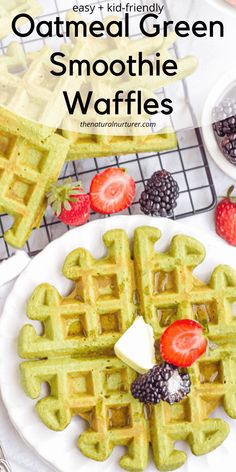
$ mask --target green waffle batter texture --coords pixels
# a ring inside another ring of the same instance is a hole
[[[44,126],[36,125],[26,120],[22,119],[8,111],[0,108],[0,213],[5,213],[13,217],[13,222],[11,228],[5,231],[4,237],[6,242],[12,246],[22,248],[28,239],[33,229],[39,226],[47,206],[47,193],[52,185],[58,178],[67,155],[69,147],[68,141],[62,137],[54,134],[45,138],[46,130]]]
[[[73,282],[73,289],[68,297],[62,297],[54,286],[43,284],[37,287],[28,302],[27,314],[30,319],[41,322],[43,329],[39,335],[31,324],[24,326],[19,334],[18,349],[20,357],[24,359],[20,366],[21,383],[27,395],[37,401],[36,410],[45,425],[55,431],[64,430],[70,423],[73,416],[78,415],[87,422],[87,427],[78,439],[78,447],[85,456],[96,461],[104,461],[110,456],[115,446],[125,446],[126,451],[119,461],[123,469],[135,472],[145,470],[148,462],[148,453],[151,446],[155,467],[162,471],[175,470],[186,462],[187,454],[175,446],[176,441],[187,441],[194,455],[205,455],[220,445],[228,435],[229,426],[223,419],[212,417],[212,412],[221,405],[228,416],[236,419],[236,326],[232,305],[236,300],[236,273],[231,267],[222,265],[215,268],[208,283],[204,283],[193,275],[193,270],[205,259],[205,249],[199,241],[184,235],[175,235],[166,252],[159,252],[157,243],[162,236],[158,229],[149,226],[136,228],[134,235],[133,248],[125,231],[120,229],[109,230],[103,237],[108,254],[98,261],[86,249],[80,248],[68,255],[63,266],[63,275]],[[188,370],[192,383],[191,392],[188,397],[173,406],[161,401],[159,405],[145,407],[132,397],[129,387],[138,374],[119,360],[114,353],[114,344],[132,323],[138,314],[142,314],[146,322],[152,325],[157,342],[167,326],[177,319],[192,319],[207,324],[209,340],[216,346],[204,355]],[[50,385],[50,392],[41,400],[41,386],[45,381]]]

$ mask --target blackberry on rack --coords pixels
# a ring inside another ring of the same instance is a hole
[[[233,164],[236,165],[236,133],[233,133],[226,137],[222,140],[220,145],[223,153],[227,160]]]
[[[170,173],[165,170],[155,172],[145,185],[145,189],[142,193],[139,201],[142,212],[147,215],[166,217],[173,215],[173,211],[177,204],[177,200],[179,196],[179,188],[178,184],[174,179]]]
[[[179,402],[188,395],[191,389],[191,381],[187,372],[183,372],[171,364],[163,363],[163,364],[155,366],[145,374],[138,376],[131,386],[131,392],[134,398],[146,404],[158,404],[161,400],[171,404]]]
[[[236,100],[228,98],[223,100],[220,104],[213,109],[213,129],[219,138],[223,138],[221,137],[227,136],[236,131]]]

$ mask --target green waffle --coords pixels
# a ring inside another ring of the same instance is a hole
[[[26,53],[23,48],[19,43],[11,42],[8,47],[5,55],[0,56],[0,106],[5,108],[19,116],[19,124],[23,117],[25,122],[30,121],[36,123],[44,132],[45,138],[53,134],[64,118],[65,113],[64,100],[62,91],[68,89],[68,80],[66,76],[59,80],[50,73],[52,65],[50,59],[53,49],[46,45],[40,49],[34,52]]]
[[[140,77],[134,77],[130,80],[118,81],[115,87],[114,81],[109,74],[103,78],[102,87],[100,82],[94,78],[76,77],[74,81],[66,74],[60,79],[51,74],[52,64],[50,58],[53,51],[47,45],[35,52],[25,54],[23,48],[17,43],[12,43],[8,46],[6,54],[0,57],[0,94],[1,98],[0,105],[13,111],[19,115],[45,125],[45,133],[52,134],[56,129],[71,142],[67,160],[75,160],[85,158],[90,158],[151,152],[155,153],[175,149],[177,145],[177,139],[175,131],[171,126],[166,127],[155,133],[150,130],[149,134],[141,135],[116,135],[109,130],[107,135],[96,133],[100,126],[97,114],[90,109],[85,117],[80,111],[75,111],[74,116],[68,114],[63,95],[63,91],[73,92],[83,89],[85,85],[89,90],[93,90],[97,98],[104,95],[105,89],[108,98],[113,96],[116,89],[121,88],[125,95],[129,90],[140,91]],[[92,41],[91,37],[87,38],[86,43],[72,37],[70,42],[62,45],[61,51],[65,56],[66,63],[71,59],[80,58],[85,56],[92,64],[98,57],[109,62],[115,59],[124,59],[124,51],[128,50],[133,56],[137,58],[137,51],[142,51],[148,58],[155,51],[159,52],[162,61],[172,58],[170,50],[178,37],[172,32],[165,38],[159,36],[155,38],[141,38],[133,40],[126,40],[122,48],[119,41]],[[146,71],[142,78],[142,90],[145,98],[156,98],[157,91],[192,74],[197,69],[197,58],[188,56],[177,60],[177,74],[169,78],[162,72],[159,77],[151,77]],[[114,121],[119,125],[122,121],[127,122],[127,114],[126,107],[122,107],[118,115],[110,115],[110,124]],[[133,133],[138,131],[136,125],[147,121],[147,114],[142,115],[132,114]],[[74,12],[69,12],[67,20],[78,21],[79,15]],[[86,131],[86,125],[82,129],[81,121],[87,120],[87,134],[79,131]],[[107,122],[100,123],[106,126]]]
[[[12,33],[12,21],[16,16],[22,12],[34,17],[41,13],[42,8],[37,0],[2,0],[0,6],[0,40]],[[18,21],[18,25],[22,26],[27,21],[23,19]]]
[[[68,297],[63,299],[55,288],[46,284],[39,286],[35,291],[28,305],[28,316],[32,319],[40,320],[45,326],[46,337],[37,336],[32,326],[26,326],[22,332],[20,343],[20,356],[32,359],[46,357],[51,358],[57,357],[59,351],[63,355],[79,355],[84,357],[89,354],[100,353],[101,349],[107,353],[113,353],[113,347],[122,333],[126,331],[134,319],[136,311],[133,299],[134,286],[133,267],[130,256],[128,239],[124,231],[116,231],[107,233],[104,237],[104,241],[109,251],[108,256],[100,261],[93,258],[87,250],[79,249],[71,253],[67,258],[62,271],[66,277],[76,282],[75,291]]]
[[[236,272],[228,266],[219,266],[214,270],[209,282],[205,284],[196,278],[192,272],[205,258],[205,249],[196,239],[179,234],[172,239],[168,252],[160,253],[153,249],[161,235],[158,229],[150,227],[140,227],[135,230],[133,258],[130,253],[128,238],[124,230],[111,230],[103,236],[108,252],[106,257],[96,261],[86,249],[75,250],[66,258],[62,273],[74,283],[74,288],[68,297],[63,298],[54,287],[44,284],[36,288],[28,304],[27,312],[30,319],[41,321],[44,334],[38,335],[31,325],[24,325],[18,339],[19,355],[26,360],[20,367],[22,384],[28,396],[36,400],[41,394],[41,384],[46,381],[50,386],[50,394],[37,402],[36,410],[46,426],[56,431],[64,430],[75,414],[86,420],[88,427],[78,440],[78,447],[86,457],[99,461],[107,459],[116,445],[126,446],[127,451],[120,461],[121,468],[136,472],[146,469],[150,445],[156,467],[160,470],[173,470],[183,465],[187,459],[187,453],[174,448],[176,441],[183,440],[188,442],[194,455],[206,454],[220,445],[228,435],[229,427],[224,420],[210,417],[212,413],[220,404],[231,418],[236,418],[236,325],[231,306],[236,299]],[[189,318],[208,325],[209,337],[215,348],[204,355],[189,369],[192,385],[190,396],[171,406],[164,402],[147,408],[133,398],[130,392],[130,386],[137,374],[114,355],[113,345],[140,312],[153,327],[157,342],[166,327],[176,319]]]
[[[150,152],[159,152],[176,148],[177,144],[177,140],[175,132],[169,128],[157,134],[155,133],[144,136],[116,136],[76,133],[64,130],[63,134],[71,143],[67,159],[70,160],[75,160],[83,158],[105,157],[115,155],[120,155]]]
[[[33,228],[39,226],[47,205],[46,194],[51,184],[57,180],[67,155],[68,149],[68,141],[60,136],[55,135],[45,138],[45,127],[36,125],[32,122],[22,119],[4,109],[0,108],[0,211],[12,216],[14,221],[11,228],[6,231],[4,235],[5,240],[11,245],[18,248],[23,247],[30,235]]]
[[[151,152],[155,153],[177,148],[177,139],[175,131],[171,126],[166,127],[155,133],[150,129],[149,134],[139,135],[137,125],[147,121],[147,114],[140,115],[134,112],[130,121],[126,107],[120,108],[119,114],[111,113],[109,119],[101,122],[101,118],[90,108],[86,116],[82,116],[77,110],[73,115],[67,115],[62,123],[62,133],[71,143],[68,160],[74,160],[79,159]],[[101,58],[109,63],[117,59],[123,60],[127,52],[137,59],[137,51],[141,51],[147,57],[158,51],[162,62],[172,58],[171,51],[177,38],[175,32],[170,32],[167,37],[159,36],[155,38],[142,37],[134,39],[123,38],[123,43],[118,40],[92,41],[89,36],[86,51],[86,56],[92,63],[96,58]],[[146,72],[142,75],[141,88],[145,97],[156,99],[156,92],[173,83],[181,80],[192,74],[196,70],[198,63],[197,59],[191,55],[177,60],[177,74],[168,78],[163,71],[158,77],[151,76]],[[125,73],[121,80],[108,73],[106,77],[102,77],[102,83],[96,77],[88,78],[86,84],[89,90],[93,90],[95,98],[106,96],[112,98],[116,90],[120,89],[124,91],[124,95],[131,90],[140,91],[140,75],[126,77]],[[104,128],[108,120],[110,124],[114,121],[118,124],[131,121],[133,131],[130,136],[131,128],[126,128],[127,135],[120,135],[108,128],[108,134],[99,134],[99,128]],[[67,51],[68,57],[81,57],[81,40],[71,37],[73,43],[62,47]],[[69,12],[67,20],[78,21],[78,15],[74,12]],[[104,23],[112,19],[107,17]],[[88,133],[79,132],[87,129]],[[81,124],[85,120],[86,127]]]
[[[170,128],[165,128],[160,132],[142,136],[114,136],[94,134],[77,133],[69,130],[80,128],[81,115],[77,113],[73,116],[64,120],[65,109],[63,103],[62,91],[68,89],[69,83],[67,77],[57,81],[50,73],[51,67],[50,57],[53,51],[47,45],[33,53],[25,54],[23,48],[18,43],[14,42],[8,46],[6,55],[0,56],[0,94],[1,98],[0,105],[19,115],[19,125],[23,124],[29,127],[30,132],[34,132],[35,128],[34,122],[42,123],[37,128],[45,139],[53,134],[56,129],[52,124],[60,126],[66,125],[67,129],[56,132],[64,136],[70,144],[67,160],[74,160],[124,154],[130,154],[140,152],[159,152],[176,148],[177,140],[174,130]],[[93,116],[92,121],[96,121],[97,117]],[[27,117],[22,119],[21,115]]]

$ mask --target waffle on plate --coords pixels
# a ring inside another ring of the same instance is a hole
[[[46,381],[50,387],[50,394],[37,402],[37,412],[46,426],[56,431],[65,429],[74,415],[78,415],[88,423],[88,427],[78,440],[78,447],[86,457],[100,461],[107,459],[116,445],[126,446],[127,451],[120,461],[121,468],[132,471],[144,470],[147,466],[149,445],[151,446],[156,467],[161,470],[173,470],[184,464],[188,454],[175,448],[175,442],[179,440],[187,441],[194,455],[206,454],[220,445],[228,435],[229,428],[225,420],[211,417],[212,412],[221,404],[229,417],[236,418],[236,380],[235,376],[236,356],[236,326],[231,305],[236,299],[236,272],[228,266],[218,266],[213,272],[207,285],[194,276],[192,272],[205,258],[205,250],[201,243],[190,237],[179,234],[172,239],[169,250],[163,254],[155,251],[154,246],[161,236],[160,230],[150,227],[138,227],[134,233],[133,255],[131,255],[128,237],[124,230],[111,230],[104,235],[104,242],[108,252],[104,258],[97,260],[85,249],[74,250],[66,259],[62,273],[74,283],[74,289],[68,297],[63,298],[53,286],[43,284],[36,288],[28,304],[29,319],[41,321],[44,334],[38,335],[32,325],[22,327],[18,343],[19,355],[26,360],[20,367],[22,384],[28,396],[36,400],[41,395],[41,384]],[[189,370],[192,385],[190,394],[180,402],[170,405],[163,401],[154,406],[145,407],[131,396],[130,387],[137,374],[114,355],[114,344],[132,323],[138,314],[142,314],[146,322],[153,326],[156,342],[169,324],[178,319],[192,319],[202,323],[207,323],[209,340],[216,346],[199,359]]]

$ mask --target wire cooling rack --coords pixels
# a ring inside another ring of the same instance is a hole
[[[60,179],[70,178],[82,181],[87,192],[89,189],[90,183],[95,174],[109,167],[125,167],[134,178],[137,186],[136,198],[131,207],[122,214],[140,214],[139,199],[140,195],[144,188],[144,184],[154,171],[161,169],[165,169],[171,172],[180,187],[180,194],[173,218],[178,219],[212,210],[216,203],[216,195],[212,178],[202,140],[200,131],[197,127],[194,113],[190,103],[186,81],[184,80],[177,84],[179,96],[185,100],[186,110],[189,114],[192,124],[191,128],[177,132],[178,144],[176,149],[159,153],[143,153],[120,156],[115,156],[96,159],[86,159],[67,163],[64,167]],[[71,228],[58,221],[48,208],[39,229],[34,230],[25,248],[31,257],[35,255],[51,241]],[[74,0],[41,0],[45,13],[38,19],[53,19],[57,14],[63,18],[68,10],[78,3]],[[0,218],[0,260],[6,259],[14,253],[14,249],[8,246],[3,237],[4,231],[11,226],[11,217],[3,214]],[[41,38],[29,38],[21,42],[26,51],[38,49],[48,42]],[[96,13],[102,17],[108,0],[96,0],[88,3],[97,5]],[[138,36],[137,30],[138,18],[140,14],[134,13],[131,17],[132,38]],[[0,43],[0,53],[5,53],[7,45],[13,38],[8,38]],[[163,0],[165,15],[169,20],[169,13],[166,0]],[[50,43],[53,47],[53,41],[58,49],[58,39],[50,38]],[[173,56],[178,57],[178,50],[175,45],[172,49]],[[96,214],[92,214],[91,219],[100,218],[103,216]],[[136,0],[134,4],[145,4],[144,0]],[[165,90],[163,89],[157,93],[165,96]],[[90,17],[84,16],[86,20],[91,21]],[[66,41],[65,37],[62,41]]]

